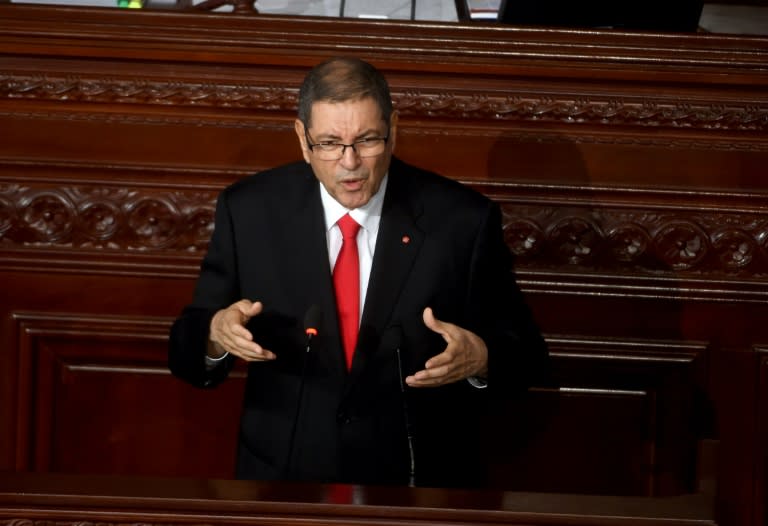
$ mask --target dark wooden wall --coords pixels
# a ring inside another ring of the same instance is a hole
[[[328,55],[352,53],[372,61],[388,75],[401,120],[396,154],[404,159],[471,185],[502,203],[508,242],[517,256],[518,276],[552,349],[558,385],[535,388],[530,405],[499,410],[497,485],[507,489],[640,496],[714,494],[720,524],[765,526],[768,470],[768,173],[768,40],[761,38],[520,29],[512,27],[63,8],[0,3],[0,470],[231,478],[242,376],[211,392],[196,391],[171,378],[166,368],[166,334],[171,321],[188,300],[212,224],[214,202],[220,188],[249,173],[300,157],[293,128],[297,86],[308,68]]]

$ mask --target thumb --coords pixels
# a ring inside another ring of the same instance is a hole
[[[238,305],[241,315],[242,323],[244,324],[248,322],[252,317],[257,315],[261,313],[263,309],[263,306],[261,302],[251,302],[247,300],[242,300]]]
[[[263,309],[263,305],[260,301],[256,301],[251,304],[247,310],[247,315],[249,319],[261,313]]]
[[[426,307],[423,312],[423,320],[427,328],[445,337],[447,333],[444,323],[436,318],[431,307]]]

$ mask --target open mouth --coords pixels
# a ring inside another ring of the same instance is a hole
[[[364,179],[355,179],[353,180],[346,180],[340,182],[344,189],[348,191],[357,191],[361,189],[365,181]]]

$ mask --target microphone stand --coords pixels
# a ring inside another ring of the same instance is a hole
[[[410,422],[408,405],[403,373],[400,347],[398,345],[396,352],[399,381],[403,405],[403,411],[405,423],[409,454],[409,487],[415,487],[415,457],[414,452],[412,427]]]
[[[306,350],[304,354],[300,382],[298,392],[298,398],[294,414],[289,441],[289,448],[286,457],[284,471],[284,475],[287,477],[290,473],[291,465],[299,414],[300,414],[303,396],[309,351],[311,346],[311,335],[307,344]]]
[[[320,318],[320,312],[317,306],[313,304],[305,315],[305,330],[307,337],[307,343],[302,362],[302,367],[297,397],[297,401],[290,433],[289,444],[284,466],[283,473],[284,478],[288,479],[291,471],[291,465],[296,433],[298,425],[298,421],[303,401],[303,396],[306,380],[306,374],[309,354],[313,337],[317,335]]]

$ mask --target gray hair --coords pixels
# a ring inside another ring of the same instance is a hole
[[[388,126],[393,109],[391,97],[388,84],[382,73],[370,64],[360,59],[348,57],[333,57],[313,67],[306,76],[299,91],[298,118],[304,125],[306,129],[310,128],[311,113],[312,105],[316,102],[322,101],[334,103],[359,100],[369,97],[375,101],[381,112],[382,118]]]

